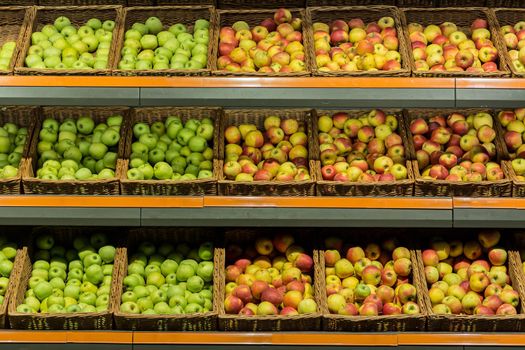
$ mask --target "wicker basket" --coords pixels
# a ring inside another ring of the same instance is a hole
[[[476,7],[483,6],[487,5],[485,0],[480,1],[476,0],[436,0],[437,2],[437,6],[440,7]]]
[[[416,70],[415,63],[411,47],[408,48],[411,69],[414,76],[421,77],[507,77],[510,73],[503,55],[504,49],[504,44],[501,39],[497,30],[497,25],[488,9],[475,7],[467,8],[468,7],[448,8],[444,7],[431,9],[411,8],[401,9],[403,25],[406,29],[408,24],[413,22],[418,23],[424,26],[431,24],[439,24],[446,21],[450,21],[456,23],[459,30],[464,31],[469,37],[471,22],[478,18],[486,19],[491,33],[491,39],[498,52],[498,63],[499,71],[495,72],[473,72],[429,71],[420,71]],[[405,40],[410,45],[409,32],[404,30]]]
[[[316,167],[317,191],[318,195],[329,196],[413,196],[414,176],[412,169],[412,164],[409,160],[408,146],[409,144],[405,132],[404,121],[401,110],[384,110],[388,114],[394,114],[398,116],[399,125],[397,131],[402,138],[406,151],[406,165],[408,173],[408,179],[392,182],[374,182],[370,183],[360,182],[346,182],[348,183],[324,180],[321,171],[322,163],[316,160]],[[317,122],[319,116],[326,114],[332,114],[337,111],[319,110],[314,110],[314,120],[312,123],[314,146],[314,150],[313,157],[318,160],[320,159],[319,141],[317,136],[319,134]],[[345,110],[351,117],[368,110]]]
[[[154,0],[127,0],[127,5],[130,6],[151,6],[156,5],[156,1]]]
[[[133,142],[133,134],[132,129],[135,123],[141,122],[152,123],[156,121],[163,121],[169,116],[176,115],[180,116],[183,122],[189,119],[197,119],[210,118],[214,120],[213,156],[214,160],[218,159],[218,152],[220,121],[220,109],[216,108],[187,108],[165,107],[153,107],[151,108],[142,108],[134,109],[126,138],[126,147],[123,154],[121,175],[120,179],[122,194],[131,195],[217,195],[217,188],[216,184],[218,175],[217,163],[214,163],[213,178],[209,179],[199,179],[190,181],[168,180],[131,180],[127,179],[127,172],[129,169],[129,158],[131,154],[131,146]]]
[[[9,280],[7,291],[4,295],[4,301],[0,307],[0,329],[8,328],[6,320],[7,322],[8,307],[10,302],[13,298],[16,292],[21,276],[21,271],[23,260],[27,249],[23,247],[19,247],[16,254],[15,258],[13,262],[13,268],[10,275]],[[8,229],[4,228],[2,233],[7,236],[10,240],[15,241],[20,241],[19,238],[25,234],[27,229],[17,228]]]
[[[104,5],[115,5],[126,6],[126,0],[38,0],[40,6],[81,6]]]
[[[274,9],[282,7],[291,8],[303,8],[305,5],[305,0],[270,0],[266,1],[248,0],[217,0],[217,7],[221,9],[253,9],[257,8],[270,9]]]
[[[525,1],[521,0],[487,0],[487,7],[494,8],[502,7],[507,8],[523,8],[525,5]]]
[[[308,49],[311,45],[310,40],[306,34],[310,25],[307,19],[306,10],[296,8],[290,10],[293,17],[300,17],[303,21],[302,28],[306,70],[302,72],[234,72],[219,70],[217,66],[217,60],[215,60],[212,74],[220,76],[261,76],[284,77],[310,76],[313,65],[308,53]],[[221,10],[217,11],[218,18],[214,36],[215,42],[214,52],[217,57],[219,50],[219,37],[220,29],[225,26],[231,26],[237,21],[246,21],[251,27],[259,25],[264,19],[273,17],[275,10],[267,9],[252,9],[250,10]],[[259,4],[267,4],[267,2],[259,2]]]
[[[313,31],[312,26],[309,26],[306,31],[306,35],[310,44],[308,47],[308,54],[312,63],[313,70],[313,74],[319,76],[357,76],[374,76],[383,77],[410,76],[410,70],[408,48],[409,48],[403,32],[401,18],[399,10],[393,6],[372,6],[350,7],[337,7],[328,7],[308,8],[307,13],[308,22],[313,23],[318,22],[329,23],[338,18],[349,19],[357,17],[361,18],[365,23],[378,20],[385,15],[394,18],[396,31],[399,42],[399,52],[401,56],[401,68],[397,70],[386,71],[382,70],[370,71],[357,71],[353,72],[341,71],[330,71],[328,72],[320,71],[316,64]]]
[[[219,307],[219,330],[229,331],[312,331],[321,329],[321,310],[322,310],[320,294],[321,288],[320,273],[320,269],[317,251],[313,249],[312,244],[300,242],[307,252],[312,252],[312,257],[314,261],[313,274],[313,279],[314,297],[318,307],[317,313],[285,316],[281,315],[273,315],[263,316],[255,315],[251,316],[226,314],[224,307],[225,291],[225,275],[224,273],[226,266],[232,262],[227,260],[225,248],[221,248],[220,252],[222,260],[221,278],[219,281],[220,300]],[[270,237],[276,234],[274,229],[264,230],[260,230],[239,229],[226,232],[225,247],[232,243],[236,245],[242,249],[249,244],[254,244],[256,239],[264,234]],[[309,242],[315,241],[313,232],[306,231],[302,230],[293,236],[303,238],[308,237],[312,238]]]
[[[229,180],[224,176],[223,168],[225,153],[224,130],[231,125],[239,125],[245,123],[251,123],[256,124],[259,130],[263,129],[264,119],[269,116],[277,115],[284,119],[294,119],[304,123],[305,128],[305,132],[308,138],[308,150],[310,160],[314,152],[313,143],[312,128],[310,124],[310,110],[302,109],[285,109],[281,110],[271,109],[256,109],[254,110],[225,110],[221,123],[219,142],[219,168],[218,189],[219,195],[232,196],[230,195],[251,196],[284,195],[289,196],[311,196],[315,195],[315,162],[309,161],[310,180],[285,182],[273,181],[264,181],[244,182]]]
[[[119,273],[118,277],[113,285],[114,291],[113,309],[115,322],[117,329],[148,331],[212,331],[217,329],[217,315],[220,301],[219,284],[221,277],[221,271],[223,264],[221,260],[220,249],[215,248],[213,263],[214,263],[213,286],[214,293],[213,298],[213,310],[205,313],[195,314],[169,315],[146,315],[142,314],[134,315],[120,312],[121,297],[123,290],[123,280],[127,275],[128,262],[129,252],[132,252],[141,241],[153,241],[154,243],[169,242],[171,243],[186,242],[193,244],[202,240],[206,240],[217,241],[217,233],[212,229],[180,229],[145,229],[133,230],[129,232],[127,247],[123,249],[123,257],[120,261]]]
[[[39,111],[39,107],[17,107],[12,106],[0,108],[0,124],[3,124],[7,122],[12,122],[22,127],[26,127],[28,131],[26,142],[19,167],[18,175],[16,177],[8,179],[0,179],[0,194],[21,194],[21,179],[25,169],[25,164],[24,160],[28,155],[31,141]]]
[[[12,6],[10,7],[0,7],[0,31],[2,34],[0,38],[0,47],[4,45],[7,41],[12,41],[17,42],[9,66],[7,70],[0,70],[0,75],[5,75],[12,74],[19,54],[24,42],[25,34],[33,16],[34,12],[33,8]]]
[[[510,25],[514,26],[517,22],[525,20],[525,9],[521,8],[505,9],[500,8],[496,9],[490,10],[492,15],[495,19],[497,33],[502,44],[503,50],[503,57],[508,67],[514,76],[522,78],[525,77],[525,72],[521,72],[517,71],[513,64],[509,54],[503,37],[500,31],[501,27],[506,25]]]
[[[420,267],[421,281],[422,279],[424,307],[427,314],[427,325],[428,331],[468,332],[510,332],[520,330],[520,327],[525,321],[524,297],[521,279],[518,278],[519,271],[518,266],[519,253],[514,251],[509,251],[508,256],[508,273],[510,277],[511,283],[515,290],[519,292],[521,300],[517,315],[466,315],[444,314],[435,314],[432,310],[432,304],[428,292],[428,287],[425,279],[424,270],[424,265],[421,250],[417,250],[416,253],[418,263]],[[458,232],[454,232],[454,239],[457,239]]]
[[[366,6],[385,5],[389,5],[393,6],[396,5],[396,0],[306,0],[306,7],[331,6]]]
[[[59,313],[55,314],[45,313],[22,313],[16,311],[17,306],[23,302],[31,275],[33,259],[33,238],[36,236],[33,234],[28,247],[24,248],[21,254],[18,273],[19,280],[8,307],[8,314],[10,326],[15,329],[38,330],[106,330],[112,328],[112,314],[115,290],[115,285],[114,281],[117,280],[119,272],[117,267],[121,265],[122,253],[122,249],[120,245],[121,238],[117,236],[115,232],[108,231],[108,235],[112,240],[115,245],[116,249],[112,279],[112,285],[109,297],[110,299],[107,310],[102,312],[84,313]],[[89,232],[87,228],[77,229],[61,228],[48,229],[55,239],[55,242],[65,245],[71,244],[72,240],[82,234]],[[100,227],[95,230],[100,231]]]
[[[112,70],[114,75],[127,76],[145,76],[149,75],[158,76],[196,76],[209,75],[212,69],[215,65],[216,57],[213,53],[213,48],[215,41],[215,36],[216,17],[212,6],[163,6],[161,7],[138,7],[126,8],[124,11],[124,18],[118,36],[117,49],[113,63]],[[206,68],[195,70],[167,69],[157,70],[126,70],[118,69],[118,65],[121,59],[121,53],[124,43],[126,31],[131,28],[134,23],[139,22],[145,22],[148,17],[157,16],[162,22],[165,28],[178,23],[182,23],[186,25],[191,33],[195,20],[203,18],[208,19],[210,23],[209,30],[208,60]]]
[[[439,196],[482,197],[510,197],[512,193],[512,185],[505,167],[501,166],[505,174],[505,179],[495,181],[467,182],[454,182],[442,180],[428,180],[422,178],[417,161],[413,160],[412,165],[413,172],[415,176],[415,183],[414,194],[417,196]],[[445,115],[455,112],[459,112],[465,114],[480,112],[493,112],[485,109],[465,109],[461,110],[443,109],[438,110],[430,109],[411,109],[405,111],[405,121],[406,133],[409,144],[409,153],[411,158],[415,160],[415,149],[413,141],[413,136],[409,128],[411,120],[421,117],[427,120],[436,114]],[[496,146],[496,161],[500,163],[502,159],[502,145],[501,134],[495,138],[494,142]]]
[[[320,288],[323,292],[321,297],[323,312],[323,330],[327,331],[346,332],[381,332],[404,331],[421,331],[426,329],[426,315],[424,306],[423,288],[422,290],[424,280],[421,280],[421,273],[420,268],[416,261],[416,255],[415,250],[410,249],[411,247],[407,246],[410,250],[412,266],[412,284],[416,287],[417,293],[417,303],[420,308],[420,314],[416,315],[409,315],[403,314],[397,315],[359,316],[349,316],[345,315],[331,314],[328,309],[326,292],[326,277],[325,254],[325,250],[319,250],[319,261],[321,268]],[[355,241],[353,246],[361,244],[362,246],[373,241],[369,238],[372,236],[380,240],[388,236],[392,232],[380,230],[375,230],[362,235]],[[403,242],[410,242],[414,240],[408,236]],[[349,237],[346,231],[339,236],[342,237]],[[359,237],[357,234],[351,237]]]
[[[26,31],[15,68],[15,74],[22,75],[93,75],[104,76],[111,75],[111,68],[116,57],[115,53],[117,49],[117,38],[120,30],[122,13],[123,11],[121,6],[114,6],[107,5],[103,6],[71,6],[49,7],[35,7],[34,13]],[[25,61],[31,42],[31,36],[33,32],[41,30],[44,25],[52,23],[58,16],[66,16],[71,20],[72,25],[79,26],[84,25],[90,18],[97,17],[102,21],[107,20],[111,20],[115,21],[115,28],[113,32],[113,39],[111,43],[110,52],[106,69],[83,69],[79,70],[69,69],[38,69],[25,67]]]
[[[215,4],[215,0],[157,0],[157,5],[162,6],[179,6],[184,5],[182,6],[193,5],[209,5],[214,6]]]
[[[423,7],[430,8],[435,7],[438,0],[397,0],[397,6],[400,7]]]
[[[2,5],[7,6],[30,6],[37,5],[38,1],[39,0],[7,0],[3,2]]]
[[[103,122],[109,117],[116,114],[121,114],[124,118],[120,133],[120,139],[117,153],[118,159],[121,159],[125,148],[126,122],[129,112],[129,107],[43,107],[41,117],[36,121],[35,128],[30,148],[28,153],[27,164],[22,175],[22,179],[23,189],[26,194],[58,194],[62,195],[66,194],[85,195],[119,195],[119,181],[121,169],[117,166],[114,179],[87,181],[74,180],[76,181],[45,180],[34,177],[38,168],[38,161],[37,146],[39,138],[39,133],[44,119],[50,117],[62,122],[67,118],[72,118],[77,119],[84,116],[90,116],[97,122]]]

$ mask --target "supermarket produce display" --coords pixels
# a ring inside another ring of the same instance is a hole
[[[181,347],[308,347],[314,348],[406,347],[459,348],[524,346],[525,251],[523,241],[525,179],[523,53],[525,13],[523,1],[375,1],[233,1],[90,1],[22,0],[0,9],[0,102],[0,181],[0,218],[3,226],[0,247],[0,348],[25,349],[51,344],[59,350],[97,345],[103,349]]]

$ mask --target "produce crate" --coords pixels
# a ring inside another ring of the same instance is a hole
[[[112,70],[114,75],[125,76],[132,76],[136,75],[141,76],[201,76],[209,75],[216,63],[216,56],[213,52],[215,41],[215,36],[216,17],[212,6],[160,6],[158,7],[135,7],[125,8],[123,16],[122,25],[119,30],[118,41],[116,46],[115,59],[113,62]],[[209,29],[208,60],[206,68],[195,70],[169,69],[155,70],[125,70],[117,68],[122,56],[121,53],[125,39],[125,33],[136,22],[144,23],[148,18],[153,16],[158,17],[166,28],[177,23],[184,23],[191,32],[193,27],[195,20],[203,18],[209,20],[210,24]]]
[[[150,108],[138,108],[133,110],[131,121],[128,127],[129,131],[126,136],[126,145],[121,162],[121,175],[120,179],[122,194],[131,195],[217,195],[217,189],[216,183],[219,171],[217,170],[218,165],[214,162],[213,178],[209,179],[198,179],[189,181],[171,180],[133,180],[127,179],[127,172],[129,169],[129,158],[131,154],[131,148],[133,141],[133,126],[137,123],[141,122],[152,123],[158,121],[164,121],[167,117],[175,115],[180,116],[183,122],[189,119],[199,119],[210,118],[214,120],[214,136],[213,141],[214,161],[218,159],[219,132],[220,126],[220,109],[216,108],[188,108],[166,107],[152,107]]]
[[[127,6],[151,6],[156,5],[156,0],[127,0]]]
[[[284,0],[270,0],[266,1],[248,0],[217,0],[217,7],[221,9],[248,9],[261,8],[272,9],[281,7],[292,8],[301,8],[305,6],[305,0],[294,0],[290,1]]]
[[[403,314],[393,315],[363,316],[351,316],[347,315],[331,314],[328,308],[326,292],[326,273],[325,250],[319,250],[320,278],[320,284],[323,319],[323,330],[327,331],[346,332],[375,332],[410,331],[422,331],[426,329],[426,314],[424,306],[423,286],[424,280],[421,280],[421,274],[420,267],[417,263],[416,252],[411,245],[400,245],[410,249],[410,259],[412,263],[412,284],[417,290],[417,303],[420,309],[420,313],[416,315]],[[357,246],[366,247],[366,245],[374,242],[371,237],[374,237],[375,241],[383,239],[388,236],[388,231],[375,230],[366,234],[366,238],[362,236],[357,239],[353,238],[350,245],[346,244],[344,248]],[[408,243],[414,240],[401,231],[402,243]],[[348,232],[340,233],[336,230],[335,237],[356,237],[357,235],[349,236]],[[322,237],[330,237],[331,233]],[[326,250],[326,245],[322,245]],[[340,257],[344,257],[343,253]]]
[[[305,132],[308,138],[308,151],[310,160],[314,151],[313,144],[312,127],[310,124],[310,110],[302,109],[256,109],[244,110],[240,109],[238,110],[224,110],[220,128],[219,143],[219,155],[220,159],[219,166],[218,191],[219,195],[230,196],[263,196],[274,195],[297,196],[311,196],[315,195],[315,162],[309,160],[309,171],[311,179],[302,181],[263,181],[245,182],[230,180],[226,179],[223,169],[225,153],[225,141],[224,132],[227,127],[231,125],[239,125],[245,123],[252,123],[256,125],[260,131],[263,127],[264,119],[269,116],[277,115],[284,119],[294,119],[304,123],[305,128]]]
[[[25,163],[24,159],[28,156],[30,145],[38,116],[40,110],[39,107],[31,107],[11,106],[6,107],[0,108],[0,124],[3,124],[7,122],[12,122],[21,127],[26,127],[28,131],[26,142],[24,146],[24,149],[19,167],[18,175],[13,178],[0,180],[0,194],[21,194],[21,183],[22,175],[25,170]]]
[[[0,7],[0,31],[2,35],[0,38],[0,47],[9,41],[13,41],[17,43],[13,53],[8,70],[0,70],[0,75],[8,75],[12,74],[19,54],[23,46],[25,34],[34,14],[34,10],[32,8],[19,6],[6,6],[4,7]],[[24,1],[23,0],[17,5],[23,5]],[[18,4],[15,0],[13,4]]]
[[[317,312],[310,314],[288,315],[242,315],[226,314],[224,307],[225,293],[225,269],[227,265],[231,263],[232,255],[228,247],[229,244],[235,245],[235,249],[243,249],[249,244],[254,244],[257,238],[265,234],[269,237],[275,236],[275,229],[265,230],[260,230],[239,229],[227,231],[225,235],[225,247],[219,249],[222,263],[219,290],[219,329],[226,331],[296,331],[313,331],[321,329],[321,320],[322,304],[320,291],[321,283],[321,272],[317,252],[310,243],[314,240],[302,241],[299,243],[304,246],[306,252],[312,254],[311,256],[314,262],[312,286],[314,290],[314,299],[317,304]],[[313,237],[313,232],[303,231],[291,235],[297,238]],[[239,250],[239,252],[246,252],[251,249],[247,249],[247,251]]]
[[[10,5],[17,6],[28,6],[37,5],[38,1],[39,0],[8,0],[2,4],[5,5],[12,6]]]
[[[486,5],[486,1],[484,0],[480,1],[472,0],[437,0],[438,6],[441,7],[464,7],[468,6],[475,7],[485,6]]]
[[[18,283],[9,302],[8,311],[9,323],[11,327],[15,329],[38,330],[103,330],[112,329],[113,323],[112,314],[115,291],[115,281],[117,280],[119,272],[117,267],[123,263],[119,262],[123,259],[123,248],[120,248],[122,238],[113,231],[96,228],[96,232],[107,232],[111,242],[116,248],[112,278],[112,284],[110,294],[110,299],[107,311],[88,313],[84,312],[72,313],[21,313],[16,310],[17,306],[23,302],[31,275],[32,267],[34,260],[34,239],[38,233],[49,233],[53,235],[55,242],[65,246],[70,245],[75,237],[89,232],[93,232],[94,229],[84,228],[81,229],[77,228],[43,228],[35,230],[31,236],[27,247],[24,247],[20,255],[19,269],[17,271]]]
[[[217,66],[217,57],[219,53],[219,37],[220,31],[223,26],[230,26],[239,21],[245,21],[250,27],[257,26],[266,18],[273,18],[275,10],[270,9],[228,10],[217,10],[218,17],[214,35],[214,51],[215,59],[212,74],[220,76],[261,76],[284,77],[307,76],[311,75],[313,64],[307,50],[312,44],[307,34],[310,24],[307,18],[305,10],[297,8],[289,9],[293,16],[302,19],[302,43],[304,47],[305,61],[306,70],[302,72],[234,72],[219,70]],[[267,2],[257,2],[266,6]],[[273,8],[277,9],[278,5],[274,5]]]
[[[508,251],[507,270],[513,287],[519,294],[520,300],[520,304],[517,308],[518,315],[477,315],[435,314],[432,309],[432,304],[429,296],[428,289],[424,272],[424,265],[422,255],[422,249],[416,251],[417,261],[420,267],[419,271],[421,280],[422,280],[424,307],[427,314],[427,325],[428,331],[469,332],[496,332],[500,331],[507,332],[518,331],[525,322],[525,316],[523,286],[522,280],[517,276],[520,274],[519,267],[519,253],[511,249]],[[440,236],[444,238],[449,237],[454,240],[469,237],[473,231],[465,231],[461,232],[454,232],[452,236],[442,231]],[[510,247],[507,241],[504,247]],[[423,248],[430,248],[426,244]]]
[[[23,41],[16,63],[15,70],[15,74],[22,75],[88,75],[107,76],[111,75],[111,69],[113,62],[116,58],[115,53],[117,49],[118,34],[120,30],[122,13],[122,6],[100,5],[98,6],[69,6],[47,7],[40,6],[35,8],[31,20],[28,24]],[[33,32],[41,30],[44,25],[53,23],[58,16],[65,16],[69,18],[73,26],[80,26],[85,24],[91,18],[96,17],[102,21],[109,20],[115,21],[115,27],[113,33],[113,37],[110,48],[110,52],[106,69],[76,69],[40,69],[25,67],[25,61],[31,42],[31,36]]]
[[[376,76],[380,77],[399,76],[410,76],[410,70],[408,50],[409,50],[409,44],[403,34],[403,30],[400,12],[395,6],[369,6],[339,7],[333,6],[331,7],[326,7],[308,8],[307,12],[308,22],[311,24],[317,22],[330,23],[334,20],[339,19],[349,20],[353,18],[361,18],[365,23],[378,20],[385,15],[394,18],[399,44],[398,52],[401,54],[401,69],[388,71],[379,70],[373,71],[358,71],[352,72],[342,71],[333,71],[325,72],[318,69],[316,62],[316,57],[314,45],[314,33],[311,25],[307,27],[306,34],[310,45],[307,47],[312,67],[313,74],[317,76],[357,76]]]
[[[89,116],[93,118],[95,122],[100,122],[104,121],[109,117],[115,114],[119,114],[123,116],[123,121],[120,133],[120,139],[117,153],[118,159],[122,158],[125,148],[126,120],[130,111],[129,107],[43,107],[40,115],[35,124],[35,129],[26,161],[22,178],[23,191],[27,194],[58,194],[95,195],[119,195],[119,181],[121,169],[117,165],[115,173],[115,178],[92,181],[81,181],[45,180],[36,178],[36,172],[38,168],[38,159],[37,146],[42,123],[47,118],[53,118],[60,122],[68,118],[78,119],[79,117]]]
[[[0,307],[0,329],[8,328],[7,325],[8,310],[9,304],[15,296],[21,276],[22,271],[21,270],[23,264],[23,260],[25,256],[27,248],[20,246],[17,250],[15,258],[13,262],[13,268],[10,275],[9,280],[7,291],[5,293],[4,297],[4,301]],[[7,236],[11,240],[15,241],[19,241],[19,237],[25,234],[27,229],[23,228],[13,228],[9,229],[3,228],[3,234]]]
[[[480,109],[464,109],[460,110],[454,109],[441,109],[437,110],[431,109],[410,109],[405,111],[405,121],[406,133],[409,144],[410,157],[413,159],[412,163],[412,167],[415,177],[415,185],[414,192],[415,196],[446,196],[450,197],[454,196],[465,197],[510,197],[512,193],[512,184],[506,171],[506,167],[502,166],[505,175],[505,179],[494,181],[485,180],[480,182],[461,181],[455,182],[443,180],[431,180],[423,179],[416,159],[415,148],[413,141],[413,136],[409,128],[410,122],[414,119],[421,117],[427,120],[433,116],[438,115],[445,115],[456,112],[466,114],[480,112],[488,112],[493,116],[492,110]],[[496,157],[495,161],[501,164],[502,157],[502,144],[501,135],[497,135],[494,141],[496,148]]]
[[[408,49],[411,70],[413,75],[419,77],[505,77],[510,75],[503,53],[504,49],[502,42],[497,29],[497,25],[494,20],[488,9],[476,7],[443,7],[439,8],[426,9],[418,8],[409,8],[401,9],[401,16],[403,28],[407,28],[409,23],[415,22],[424,26],[432,24],[438,25],[446,21],[454,22],[460,30],[467,34],[470,34],[470,26],[472,21],[478,18],[487,20],[489,29],[491,33],[491,39],[495,47],[498,51],[498,65],[499,71],[495,72],[478,72],[430,71],[420,71],[416,70],[414,57],[412,52],[411,45]],[[403,32],[408,46],[411,43],[408,30]]]
[[[127,314],[120,311],[121,297],[123,290],[123,280],[127,275],[128,259],[141,241],[149,241],[158,244],[163,242],[176,243],[187,243],[192,244],[204,240],[217,241],[217,232],[211,229],[178,228],[180,229],[139,229],[130,231],[126,247],[122,249],[122,257],[120,261],[119,274],[113,285],[114,289],[113,310],[116,327],[118,329],[148,331],[212,331],[217,329],[217,317],[220,301],[219,284],[222,277],[222,269],[223,265],[220,248],[214,248],[213,299],[213,311],[196,314],[161,315]]]
[[[316,167],[317,189],[318,195],[337,196],[412,196],[414,188],[414,176],[408,150],[409,144],[406,136],[404,122],[402,115],[402,110],[384,110],[387,115],[395,114],[399,122],[397,132],[403,140],[403,144],[406,152],[405,156],[407,160],[405,164],[408,174],[409,179],[391,182],[341,182],[324,180],[321,171],[322,165],[320,161],[316,161]],[[314,151],[314,156],[316,160],[320,159],[319,141],[318,136],[319,133],[317,120],[321,115],[337,113],[337,111],[323,110],[314,110],[314,121],[312,124],[313,129]],[[345,110],[340,112],[346,112],[352,117],[368,112],[368,110]]]
[[[499,39],[502,44],[503,52],[503,57],[508,67],[514,76],[522,78],[525,77],[525,72],[521,72],[517,71],[513,64],[503,37],[500,31],[501,27],[506,25],[510,25],[514,26],[517,22],[525,20],[525,8],[519,8],[507,9],[499,8],[497,9],[490,9],[492,15],[493,15],[496,26],[497,32]],[[523,7],[525,3],[522,2],[521,7]]]

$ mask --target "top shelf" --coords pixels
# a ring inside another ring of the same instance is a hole
[[[478,107],[505,108],[522,107],[525,100],[525,79],[413,78],[408,77],[392,78],[343,78],[308,77],[300,78],[243,77],[132,77],[68,76],[64,77],[48,76],[2,76],[0,80],[0,105],[90,105],[107,106],[111,105],[144,106],[215,106],[235,108],[277,107],[296,108],[456,108]]]

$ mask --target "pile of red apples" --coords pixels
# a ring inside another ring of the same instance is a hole
[[[409,23],[408,28],[409,36],[412,48],[412,53],[416,70],[423,71],[478,72],[498,72],[498,51],[492,40],[487,20],[480,18],[474,20],[468,30],[464,30],[451,22],[445,22],[439,25],[432,24],[425,27],[418,23]]]
[[[515,69],[519,72],[525,72],[525,21],[518,21],[514,26],[510,25],[506,25],[501,27],[500,32],[503,37],[506,46],[512,63]]]
[[[511,165],[519,180],[521,181],[525,181],[525,125],[525,107],[513,110],[501,111],[498,114],[498,120],[505,130],[504,135],[504,140],[512,160]]]
[[[217,63],[219,70],[235,72],[281,72],[285,73],[306,71],[305,58],[305,50],[303,45],[302,22],[301,18],[294,18],[289,10],[282,8],[275,12],[274,17],[263,20],[259,25],[252,28],[244,21],[237,21],[230,27],[221,27],[219,35],[219,57]]]
[[[407,179],[408,175],[405,165],[405,150],[401,136],[397,133],[398,129],[398,121],[396,115],[387,115],[383,110],[373,110],[358,117],[342,112],[331,115],[323,115],[318,118],[318,138],[320,146],[321,173],[324,180],[343,182],[364,182],[393,181]]]
[[[498,315],[515,315],[520,301],[518,292],[514,290],[510,282],[509,272],[507,268],[507,251],[498,246],[501,234],[497,231],[483,231],[478,234],[478,239],[469,241],[453,240],[454,241],[435,240],[431,245],[431,249],[423,250],[422,255],[426,280],[429,287],[429,297],[432,304],[432,311],[436,314]]]
[[[429,118],[427,122],[423,117],[412,120],[409,127],[413,139],[418,165],[423,179],[437,180],[478,182],[486,180],[493,181],[504,179],[504,174],[500,164],[493,161],[496,157],[496,148],[495,144],[496,132],[494,128],[492,116],[484,111],[466,116],[460,113],[452,113],[447,116],[439,115]]]
[[[354,18],[347,22],[341,19],[334,20],[330,25],[319,22],[313,24],[313,36],[317,67],[321,71],[374,71],[379,70],[388,71],[401,69],[401,56],[399,52],[399,41],[394,19],[390,17],[382,17],[376,22],[365,23],[361,18]]]
[[[294,244],[294,238],[290,235],[284,234],[275,236],[273,240],[266,238],[258,238],[254,246],[242,248],[234,244],[227,248],[226,259],[233,264],[227,266],[225,274],[226,281],[224,307],[226,314],[237,314],[246,316],[291,315],[309,314],[317,312],[317,304],[314,298],[314,291],[312,283],[313,259],[299,246]]]
[[[381,247],[376,244],[369,244],[364,249],[358,245],[343,250],[343,241],[337,238],[328,238],[326,242],[328,250],[324,251],[326,271],[326,285],[327,305],[331,314],[355,316],[370,316],[408,314],[412,315],[421,313],[417,301],[417,293],[416,288],[410,281],[412,270],[412,263],[409,250],[404,247],[396,247],[395,241],[391,240],[385,241]]]
[[[225,160],[223,171],[227,179],[246,182],[257,181],[305,181],[310,179],[308,167],[308,140],[305,130],[305,124],[294,119],[282,119],[278,116],[269,116],[264,121],[264,131],[259,130],[255,124],[242,124],[238,126],[232,125],[226,128],[224,134],[226,143],[225,152]]]

